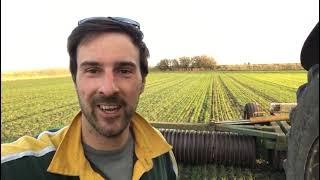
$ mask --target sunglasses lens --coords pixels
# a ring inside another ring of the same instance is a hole
[[[109,17],[109,18],[120,22],[129,24],[134,26],[138,28],[139,30],[140,28],[140,24],[137,22],[133,20],[128,18],[118,17]]]
[[[93,21],[109,21],[116,22],[124,24],[128,24],[137,28],[140,29],[140,24],[137,22],[128,18],[118,17],[92,17],[88,18],[78,21],[78,25],[88,22]]]
[[[91,17],[83,19],[79,21],[78,20],[78,25],[92,21],[97,21],[98,20],[99,21],[106,20],[109,18],[103,17]]]

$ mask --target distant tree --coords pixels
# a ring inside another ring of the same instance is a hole
[[[198,69],[211,70],[215,69],[217,63],[216,62],[213,57],[205,56],[207,55],[203,55],[201,56],[195,56],[190,59],[192,59],[192,63],[191,67],[194,68]]]
[[[160,60],[160,62],[155,66],[162,71],[165,71],[170,69],[170,60],[168,59],[164,59]]]
[[[179,61],[177,59],[173,59],[169,61],[172,61],[170,63],[172,70],[177,70],[180,68]]]
[[[185,57],[181,57],[179,58],[179,62],[180,68],[182,68],[184,70],[189,70],[189,69],[191,65],[191,58],[189,57],[183,56]]]
[[[203,62],[205,70],[206,69],[210,69],[212,70],[216,68],[217,63],[213,57],[205,56],[201,56],[201,60],[202,58],[204,62]]]
[[[203,65],[202,64],[201,57],[199,56],[194,56],[192,57],[191,58],[191,67],[193,70],[201,68]]]

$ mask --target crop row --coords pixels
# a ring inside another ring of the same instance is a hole
[[[295,90],[302,84],[306,82],[306,72],[300,72],[247,73],[241,72],[200,72],[188,73],[184,72],[164,73],[152,73],[148,75],[144,92],[141,96],[137,112],[144,116],[148,121],[187,122],[198,122],[219,121],[240,119],[244,105],[249,102],[258,102],[266,112],[269,107],[270,102],[295,102]],[[9,141],[25,134],[35,135],[42,131],[50,128],[61,127],[69,123],[72,118],[79,110],[78,100],[70,77],[56,78],[11,81],[1,82],[1,138],[2,142]],[[291,73],[293,78],[290,78]]]

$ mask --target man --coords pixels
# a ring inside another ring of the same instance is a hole
[[[143,41],[143,34],[138,23],[130,19],[117,17],[94,17],[79,21],[78,25],[72,32],[68,39],[68,50],[70,58],[70,69],[75,88],[77,93],[81,110],[69,126],[54,132],[42,132],[37,139],[25,136],[12,143],[1,145],[1,179],[105,179],[174,179],[178,178],[177,165],[172,152],[172,148],[165,140],[159,131],[155,130],[150,124],[135,112],[140,95],[143,91],[148,70],[147,60],[149,53],[148,49]]]

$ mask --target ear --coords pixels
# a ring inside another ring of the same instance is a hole
[[[143,81],[140,87],[140,94],[139,92],[140,96],[144,91],[145,83],[145,81]]]

